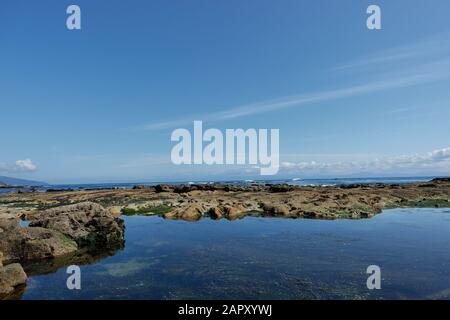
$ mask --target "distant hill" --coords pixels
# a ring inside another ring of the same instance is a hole
[[[15,178],[10,177],[0,176],[0,186],[1,184],[12,185],[18,185],[37,186],[48,185],[48,183],[44,182],[28,180]]]

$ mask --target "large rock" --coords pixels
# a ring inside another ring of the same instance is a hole
[[[24,262],[49,258],[53,258],[62,256],[77,250],[77,246],[76,243],[64,235],[57,231],[37,227],[35,228],[14,228],[0,233],[0,249],[3,253],[3,259],[4,263],[20,262]]]
[[[0,266],[0,300],[14,293],[17,287],[26,283],[27,277],[21,265],[16,263],[5,266]]]
[[[100,205],[90,202],[81,203],[49,209],[41,213],[30,225],[30,227],[41,227],[58,231],[69,237],[73,240],[81,247],[99,247],[117,244],[119,242],[123,242],[124,236],[124,224],[122,220],[114,216],[114,214],[106,210]]]
[[[201,206],[197,205],[190,205],[184,207],[178,208],[170,212],[164,214],[164,218],[169,219],[182,219],[188,221],[196,221],[200,219],[204,210]]]

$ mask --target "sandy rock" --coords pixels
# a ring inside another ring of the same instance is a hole
[[[196,205],[189,205],[191,206],[187,206],[179,208],[178,208],[170,212],[164,214],[164,218],[169,219],[181,219],[189,221],[195,221],[199,220],[202,216],[204,211],[200,206]]]
[[[116,218],[120,217],[121,213],[122,207],[118,206],[112,206],[114,207],[109,207],[106,209],[110,214],[111,216]]]
[[[0,299],[4,298],[11,294],[15,291],[17,286],[22,285],[26,283],[27,277],[21,265],[17,263],[11,264],[0,268]]]

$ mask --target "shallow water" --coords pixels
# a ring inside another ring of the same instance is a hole
[[[126,242],[124,250],[89,265],[81,266],[82,278],[82,290],[69,291],[66,286],[66,268],[61,268],[53,273],[30,277],[23,298],[28,299],[285,299],[380,299],[429,298],[450,299],[450,209],[394,209],[366,220],[340,220],[332,221],[297,219],[260,218],[250,217],[237,221],[216,221],[205,219],[198,222],[171,221],[155,217],[124,217],[126,225]],[[382,278],[382,290],[368,290],[366,286],[366,268],[370,265],[381,266]]]

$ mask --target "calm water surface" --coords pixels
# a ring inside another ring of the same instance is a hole
[[[236,221],[216,221],[205,219],[198,222],[171,221],[156,217],[124,217],[126,225],[126,244],[124,250],[118,251],[115,255],[81,267],[82,277],[82,290],[70,292],[66,287],[67,271],[63,267],[52,273],[30,277],[23,299],[273,299],[385,299],[423,298],[450,299],[450,209],[394,209],[367,220],[342,220],[332,221],[297,219],[260,218],[250,217]],[[366,286],[366,267],[374,264],[380,266],[382,271],[382,290],[369,291]]]

